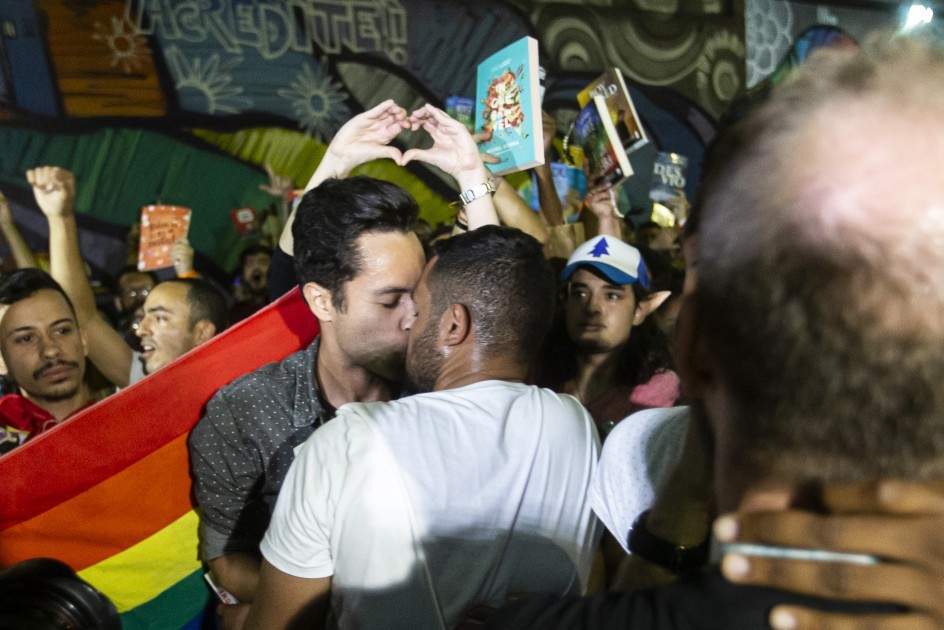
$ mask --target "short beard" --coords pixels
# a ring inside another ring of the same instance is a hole
[[[363,367],[372,373],[380,377],[393,383],[398,383],[403,380],[405,373],[405,357],[403,351],[397,351],[388,353],[384,355],[371,357],[370,361],[365,363]]]
[[[60,402],[74,397],[79,391],[81,387],[81,381],[73,390],[49,395],[43,395],[40,399],[50,402]]]
[[[443,369],[444,358],[436,348],[438,329],[433,323],[428,323],[425,329],[413,343],[408,353],[406,365],[407,377],[407,386],[410,392],[421,393],[433,391],[435,384]]]

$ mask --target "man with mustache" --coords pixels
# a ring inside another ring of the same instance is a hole
[[[72,304],[60,286],[46,273],[37,269],[22,269],[5,276],[0,283],[0,350],[9,375],[19,388],[19,394],[10,394],[0,398],[0,454],[6,453],[33,436],[47,430],[90,403],[89,390],[83,379],[85,373],[87,348],[84,336],[80,331]]]
[[[74,210],[75,180],[73,173],[60,167],[42,166],[27,171],[27,180],[31,184],[37,204],[49,222],[51,275],[60,284],[74,305],[78,320],[88,340],[89,358],[107,379],[118,387],[125,387],[162,368],[225,329],[228,323],[226,304],[221,294],[205,280],[194,278],[174,278],[152,287],[143,304],[144,316],[136,332],[141,341],[142,352],[135,351],[124,339],[97,311],[94,295],[85,273]]]

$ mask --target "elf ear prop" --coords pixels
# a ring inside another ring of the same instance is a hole
[[[643,323],[647,317],[657,310],[671,295],[671,291],[662,291],[651,294],[646,300],[639,303],[636,308],[632,325],[637,326]]]

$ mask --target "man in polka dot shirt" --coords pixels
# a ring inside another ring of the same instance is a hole
[[[390,100],[352,119],[337,133],[280,240],[279,249],[293,256],[300,290],[320,324],[321,334],[308,348],[234,381],[215,394],[189,439],[196,497],[201,509],[201,554],[219,585],[241,602],[251,602],[257,586],[260,557],[258,548],[283,481],[294,456],[294,451],[316,428],[333,417],[337,407],[349,402],[387,401],[400,397],[409,332],[416,313],[411,294],[426,264],[422,246],[412,229],[419,213],[415,200],[399,186],[367,177],[346,178],[353,166],[378,158],[390,158],[402,164],[413,158],[438,166],[466,190],[487,177],[477,146],[462,126],[438,111],[419,110],[410,117]],[[432,149],[403,153],[388,144],[401,130],[424,128],[435,139]],[[465,206],[470,227],[497,221],[490,195],[483,196]],[[246,608],[233,606],[224,611],[224,617],[238,618]]]

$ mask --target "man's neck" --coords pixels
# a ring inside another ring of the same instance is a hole
[[[34,404],[48,411],[59,422],[63,420],[80,408],[89,402],[90,398],[88,387],[83,383],[78,389],[75,394],[65,399],[52,401],[34,397],[23,391],[23,395]]]
[[[567,390],[585,405],[590,403],[617,384],[619,351],[614,351],[594,353],[578,353],[577,358],[577,373]]]
[[[433,389],[435,391],[454,389],[489,380],[497,380],[509,382],[523,382],[527,374],[528,365],[509,357],[503,356],[493,357],[485,356],[479,348],[458,347],[454,351],[446,361]]]
[[[318,353],[315,371],[319,392],[323,400],[336,409],[342,405],[351,402],[365,402],[388,401],[393,398],[396,385],[361,366],[353,364],[345,357],[336,344],[322,338]]]

